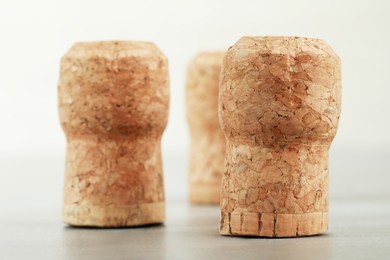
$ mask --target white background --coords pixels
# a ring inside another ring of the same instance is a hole
[[[185,76],[187,63],[199,50],[225,50],[244,35],[286,35],[324,38],[341,57],[343,70],[343,97],[342,114],[338,134],[332,146],[331,169],[333,193],[340,196],[368,196],[373,193],[390,196],[387,182],[390,173],[385,164],[389,157],[390,134],[390,1],[356,1],[315,1],[311,0],[283,1],[214,1],[208,0],[186,1],[124,1],[38,0],[34,1],[0,1],[0,177],[0,195],[16,207],[25,200],[39,200],[44,203],[46,197],[54,197],[52,203],[59,206],[65,155],[65,138],[60,127],[57,112],[57,86],[60,58],[74,42],[100,40],[146,40],[155,42],[169,59],[171,84],[171,106],[169,124],[164,135],[163,143],[166,183],[168,196],[174,196],[173,188],[179,190],[182,197],[186,190],[186,163],[189,138],[185,115]],[[10,199],[6,189],[16,191]]]

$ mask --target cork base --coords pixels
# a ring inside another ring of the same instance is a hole
[[[69,225],[78,226],[108,227],[127,227],[163,223],[165,219],[165,202],[160,202],[158,203],[149,203],[125,206],[112,206],[102,207],[86,205],[64,205],[63,210],[63,221]]]
[[[190,186],[190,199],[191,203],[198,204],[212,204],[219,205],[220,201],[221,189],[221,185],[219,184],[202,183],[198,184],[192,183]]]
[[[221,220],[220,233],[223,235],[252,236],[267,237],[289,237],[308,236],[326,233],[328,226],[328,212],[317,212],[297,214],[281,214],[263,213],[241,212],[233,212],[231,213],[221,213]]]

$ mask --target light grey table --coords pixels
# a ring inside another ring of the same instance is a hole
[[[388,152],[371,155],[370,159],[351,149],[344,155],[342,151],[332,155],[331,174],[330,227],[327,235],[290,239],[276,239],[229,237],[220,236],[218,232],[219,211],[218,207],[208,206],[191,206],[186,201],[186,163],[183,157],[165,159],[167,206],[167,222],[163,225],[134,228],[112,229],[74,228],[68,227],[62,223],[60,218],[63,169],[63,156],[35,156],[0,158],[0,221],[1,225],[0,238],[0,259],[301,259],[390,259],[390,220],[389,171],[385,166],[388,159]],[[353,175],[355,181],[348,182]]]
[[[209,206],[191,206],[183,202],[169,202],[168,207],[168,219],[165,225],[150,226],[146,227],[114,229],[74,228],[63,225],[53,211],[53,219],[49,221],[37,216],[27,216],[3,221],[0,236],[0,251],[1,259],[272,259],[390,259],[390,211],[378,213],[384,202],[369,202],[346,201],[334,203],[331,214],[330,229],[327,235],[289,239],[244,238],[236,237],[223,237],[218,234],[218,223],[219,211],[217,207]]]

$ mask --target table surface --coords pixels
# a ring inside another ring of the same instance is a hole
[[[340,157],[344,160],[332,159],[336,162],[331,169],[331,191],[329,232],[325,235],[297,238],[253,238],[220,236],[218,231],[219,219],[219,208],[215,206],[195,206],[188,203],[186,196],[186,162],[175,159],[167,160],[166,168],[167,220],[164,225],[160,225],[132,228],[103,229],[91,228],[75,228],[64,225],[60,217],[61,208],[63,168],[63,157],[52,157],[0,158],[0,169],[2,180],[0,184],[0,259],[181,259],[314,259],[390,259],[390,196],[387,187],[389,182],[388,171],[386,167],[387,155],[378,161],[379,155],[350,169],[343,178],[336,177],[339,172],[349,168],[344,163],[359,162],[359,157]],[[348,185],[343,180],[349,176],[356,176],[357,181]],[[382,179],[369,181],[373,177]],[[347,193],[340,191],[341,186]],[[377,171],[368,172],[369,168]],[[366,178],[364,174],[372,177]]]
[[[327,235],[297,238],[282,238],[276,239],[232,237],[220,236],[218,232],[219,208],[214,206],[190,206],[186,201],[168,202],[167,209],[167,220],[165,224],[152,226],[133,228],[104,229],[90,228],[76,228],[63,225],[58,218],[48,219],[34,215],[11,219],[2,222],[2,230],[0,234],[0,251],[1,259],[25,259],[31,256],[35,259],[236,259],[240,257],[247,259],[263,258],[270,259],[389,259],[390,253],[390,208],[382,202],[360,202],[356,201],[334,202],[330,217],[330,229]],[[383,211],[384,206],[388,211]],[[381,210],[382,214],[376,214]]]

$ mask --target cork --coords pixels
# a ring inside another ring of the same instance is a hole
[[[191,139],[189,166],[189,186],[190,200],[193,203],[206,204],[219,204],[220,200],[221,184],[222,174],[224,170],[225,137],[220,127],[218,116],[218,102],[219,78],[224,52],[220,51],[200,52],[193,58],[188,67],[186,92],[187,102],[187,117],[190,131]]]
[[[59,114],[61,125],[66,135],[67,145],[63,211],[63,219],[65,223],[77,226],[117,227],[134,226],[161,223],[165,220],[165,211],[161,149],[161,137],[167,123],[169,100],[169,87],[167,59],[153,43],[131,41],[78,42],[62,57],[58,90],[59,96]]]
[[[314,235],[326,232],[328,227],[328,151],[337,129],[340,114],[341,98],[341,77],[340,60],[330,46],[322,40],[318,39],[295,37],[243,37],[227,51],[222,65],[219,98],[219,113],[221,126],[227,139],[226,166],[222,182],[220,234],[225,235],[278,237],[292,237]]]

